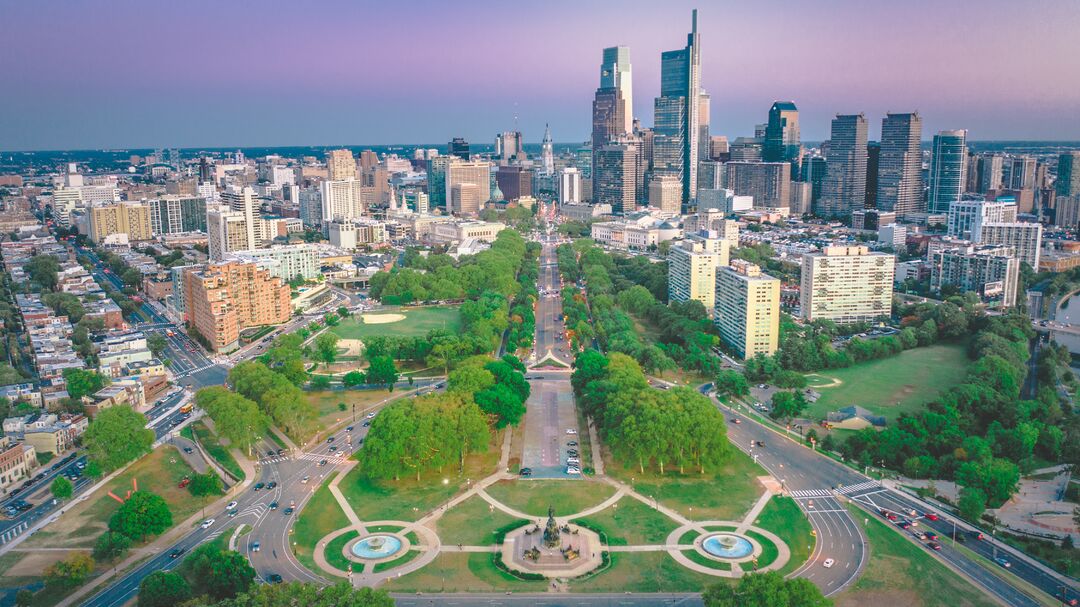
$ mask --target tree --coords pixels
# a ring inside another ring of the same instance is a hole
[[[42,289],[50,291],[54,290],[58,282],[59,261],[51,255],[45,255],[43,254],[34,256],[23,266],[31,280],[40,285]]]
[[[88,395],[93,394],[100,390],[108,384],[108,379],[104,376],[94,371],[74,368],[69,368],[64,370],[63,374],[65,381],[67,390],[70,397],[78,399]]]
[[[495,377],[491,372],[483,368],[475,366],[463,366],[451,372],[448,377],[447,388],[449,392],[471,395],[491,387],[495,384]]]
[[[189,491],[193,496],[200,497],[211,495],[223,494],[223,487],[221,479],[212,471],[201,474],[194,474],[188,486]]]
[[[359,371],[353,370],[345,374],[342,378],[342,384],[346,387],[351,387],[361,385],[365,383],[365,374]]]
[[[311,380],[311,386],[312,390],[320,391],[328,389],[331,384],[331,380],[329,376],[323,375],[314,375]]]
[[[320,334],[315,340],[315,349],[316,359],[323,362],[328,366],[336,361],[337,357],[337,345],[340,338],[332,332],[327,331]]]
[[[740,578],[737,585],[725,584],[718,584],[708,587],[702,596],[705,607],[827,607],[833,604],[831,600],[823,596],[820,590],[811,582],[803,578],[795,578],[786,580],[777,572],[751,573]]]
[[[342,306],[337,309],[337,313],[339,317],[344,318],[351,317],[352,313],[346,306]]]
[[[108,523],[109,530],[126,536],[134,540],[141,540],[149,535],[157,535],[168,529],[172,524],[172,515],[165,500],[156,494],[146,491],[135,491],[130,496],[113,514]]]
[[[516,426],[521,420],[525,412],[525,406],[518,394],[506,384],[498,384],[478,392],[474,396],[476,402],[484,412],[492,415],[495,419],[495,427],[500,428],[510,425]]]
[[[103,473],[101,466],[98,462],[91,460],[87,464],[83,471],[88,478],[97,479],[101,477]]]
[[[168,344],[167,340],[161,333],[150,333],[147,337],[147,347],[155,358],[160,358],[162,353],[164,352]]]
[[[79,551],[66,559],[53,564],[46,568],[44,574],[46,588],[69,588],[81,585],[93,571],[95,563],[91,556]]]
[[[59,500],[68,500],[73,494],[74,486],[72,482],[63,476],[57,476],[53,481],[50,487],[52,493],[55,498]]]
[[[89,425],[84,435],[84,443],[88,449],[91,460],[107,471],[114,470],[150,451],[155,437],[154,432],[145,427],[147,422],[145,416],[126,406],[106,408],[98,414]]]
[[[961,516],[966,519],[973,522],[977,522],[980,518],[985,510],[987,498],[986,494],[980,489],[972,487],[963,487],[960,492],[958,506]]]
[[[208,595],[215,601],[230,599],[246,591],[252,586],[256,573],[244,555],[234,551],[224,550],[211,543],[199,545],[181,564],[178,571],[189,584],[194,596]]]
[[[365,376],[366,383],[374,385],[386,385],[391,392],[398,379],[398,372],[391,357],[385,355],[373,357],[369,360],[369,364],[367,372]]]
[[[212,386],[198,390],[194,401],[215,421],[215,427],[219,435],[229,440],[231,445],[241,449],[249,449],[255,442],[258,435],[267,425],[265,416],[254,401],[242,395],[230,391],[222,386]]]
[[[718,397],[722,399],[730,397],[737,397],[749,394],[749,384],[746,378],[742,373],[732,370],[723,370],[717,376],[715,383],[716,392]]]
[[[148,575],[140,582],[137,607],[171,607],[191,599],[191,589],[187,581],[179,573],[159,570]]]
[[[120,557],[129,549],[132,543],[131,539],[124,535],[110,531],[107,531],[99,536],[95,543],[93,550],[93,557],[100,561],[111,561]]]
[[[346,582],[340,582],[332,586],[324,587],[315,584],[294,582],[287,584],[263,584],[254,586],[244,594],[231,601],[221,603],[220,607],[292,607],[300,605],[307,607],[393,607],[395,601],[383,590],[376,590],[368,587],[354,588]]]
[[[34,592],[28,589],[24,588],[18,591],[15,598],[15,603],[16,607],[32,607],[34,600]]]
[[[295,358],[282,362],[279,366],[273,367],[274,371],[282,375],[292,383],[297,386],[302,386],[309,381],[310,377],[303,360],[299,358]]]
[[[799,416],[807,404],[805,398],[801,392],[784,392],[776,392],[771,399],[772,405],[771,414],[774,419],[791,419]]]

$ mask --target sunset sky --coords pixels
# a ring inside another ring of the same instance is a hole
[[[515,114],[528,142],[539,142],[547,122],[557,142],[584,141],[589,135],[591,97],[597,85],[601,48],[628,44],[633,67],[635,116],[652,125],[652,101],[659,88],[659,53],[684,46],[692,8],[699,8],[704,88],[712,95],[712,132],[733,137],[752,134],[774,99],[793,99],[800,108],[803,140],[825,139],[833,113],[866,112],[875,139],[884,112],[920,110],[924,118],[924,139],[943,128],[968,128],[972,139],[1080,139],[1080,2],[1073,0],[978,1],[760,0],[753,2],[610,1],[478,2],[242,1],[0,0],[0,150],[80,148],[442,143],[455,135],[486,144],[500,131],[513,128]]]

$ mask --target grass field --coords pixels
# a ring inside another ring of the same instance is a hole
[[[333,531],[349,525],[349,520],[339,506],[327,486],[335,475],[330,475],[301,510],[293,529],[292,540],[294,544],[293,551],[299,561],[312,571],[319,571],[313,560],[314,545],[323,537]]]
[[[894,605],[908,607],[929,607],[939,605],[954,607],[989,607],[997,604],[972,585],[937,561],[923,548],[912,543],[875,517],[870,517],[860,509],[849,505],[856,520],[870,518],[866,530],[870,545],[870,557],[866,569],[855,584],[834,598],[836,607],[856,607],[866,605]]]
[[[645,593],[668,592],[699,592],[709,585],[723,583],[723,579],[692,571],[679,564],[665,552],[641,552],[637,553],[610,553],[612,563],[608,569],[586,580],[571,583],[571,592],[610,592],[615,593],[634,592]]]
[[[785,575],[799,567],[808,559],[815,541],[810,524],[805,515],[792,498],[786,497],[774,496],[765,507],[754,522],[755,526],[772,532],[782,539],[788,546],[791,552],[791,557],[788,563],[779,572]],[[758,565],[763,566],[772,561],[761,559]]]
[[[461,328],[460,314],[457,307],[421,307],[417,308],[405,308],[392,312],[357,315],[344,320],[337,326],[330,330],[344,339],[362,339],[375,335],[385,335],[411,337],[423,337],[432,329],[441,328],[457,334]],[[396,314],[405,315],[404,319],[393,322],[378,323],[364,322],[364,317],[377,317],[382,314]]]
[[[346,544],[353,539],[359,536],[358,531],[349,531],[339,536],[327,544],[324,551],[327,563],[332,566],[342,571],[347,571],[352,561],[344,556],[343,551]],[[354,565],[355,570],[363,567]]]
[[[688,469],[686,474],[681,475],[670,469],[662,476],[654,469],[647,469],[643,476],[637,468],[623,468],[612,462],[610,457],[605,458],[608,474],[632,485],[638,493],[653,498],[693,520],[723,520],[738,521],[743,517],[764,490],[756,477],[768,474],[742,452],[732,448],[731,459],[717,471],[709,471],[704,475],[693,473]]]
[[[448,545],[488,545],[494,543],[494,532],[517,519],[497,509],[491,511],[488,503],[478,496],[473,496],[451,509],[437,521],[437,532],[442,542]]]
[[[496,483],[485,490],[493,498],[514,509],[536,517],[546,517],[550,506],[554,507],[557,516],[568,516],[601,503],[615,493],[615,487],[605,483],[589,481],[582,482],[555,480],[509,480]]]
[[[678,524],[663,514],[631,497],[624,497],[612,506],[591,516],[579,520],[589,528],[601,530],[607,535],[609,545],[662,544]]]
[[[306,393],[309,402],[315,406],[318,412],[320,425],[324,429],[332,427],[347,420],[353,420],[353,406],[355,406],[356,422],[362,423],[364,415],[377,404],[391,396],[404,394],[404,390],[391,393],[386,390],[353,390],[329,391],[315,391]],[[345,403],[345,411],[341,411],[340,403]]]
[[[422,592],[543,592],[548,586],[547,581],[522,581],[499,570],[492,564],[492,553],[441,553],[431,563],[415,572],[388,581],[384,588],[391,592],[409,593]]]
[[[190,425],[195,440],[200,443],[209,456],[237,479],[244,479],[244,472],[230,451],[220,443],[217,436],[201,421],[197,421]]]
[[[141,459],[88,499],[70,506],[66,513],[57,520],[26,540],[21,547],[60,548],[91,548],[99,535],[106,530],[108,521],[120,504],[106,494],[109,490],[122,498],[132,487],[132,479],[137,479],[139,490],[149,491],[161,496],[169,506],[174,525],[180,523],[200,510],[203,506],[216,500],[219,496],[196,498],[186,489],[180,489],[177,485],[185,477],[194,473],[173,446],[163,446]]]
[[[808,375],[809,387],[820,392],[821,397],[807,408],[806,415],[812,419],[823,419],[828,412],[854,404],[894,420],[900,413],[917,410],[941,392],[963,381],[969,361],[962,345],[941,344],[910,350],[889,358],[863,363],[849,368],[827,370]],[[814,387],[836,383],[830,380],[839,380],[841,384],[828,387]]]

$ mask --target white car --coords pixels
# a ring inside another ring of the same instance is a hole
[[[306,476],[301,479],[301,483],[303,484],[307,484],[310,478],[310,476]]]
[[[831,558],[828,558],[830,559],[826,559],[823,563],[824,568],[830,568],[834,565],[835,561]]]
[[[577,430],[572,428],[568,428],[565,433],[568,435],[574,435],[578,434]]]
[[[368,412],[365,417],[368,419],[371,419],[375,417],[376,413],[374,412]]]
[[[569,457],[567,460],[567,464],[570,465],[576,466],[580,464],[580,462],[579,458],[573,457]]]
[[[226,506],[226,510],[231,510],[235,509],[238,505],[236,501],[232,501]]]
[[[566,474],[570,474],[574,475],[582,473],[581,472],[580,468],[579,468],[575,466],[568,466],[566,469]]]
[[[200,525],[202,529],[206,529],[213,525],[215,523],[215,519],[212,518],[205,521]]]

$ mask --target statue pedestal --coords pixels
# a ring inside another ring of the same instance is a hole
[[[598,534],[575,525],[564,525],[559,532],[559,545],[549,548],[545,542],[544,527],[533,524],[515,530],[507,534],[502,548],[501,559],[511,569],[524,572],[538,573],[550,578],[570,578],[582,575],[598,567],[602,562],[602,547]]]

